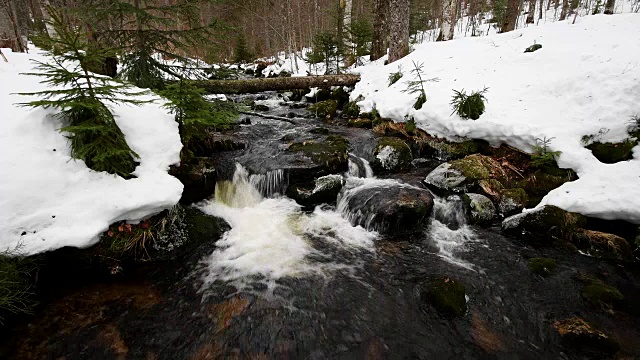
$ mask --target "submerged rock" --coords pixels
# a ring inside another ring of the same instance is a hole
[[[439,311],[449,315],[457,316],[464,315],[467,309],[465,291],[465,287],[460,281],[447,277],[443,277],[432,281],[421,291],[421,296],[422,300],[428,302]]]
[[[575,317],[567,319],[553,322],[553,326],[561,338],[564,344],[579,351],[590,350],[600,351],[605,353],[612,354],[618,351],[619,345],[617,341],[594,327],[584,320],[578,317]]]
[[[492,221],[495,216],[496,212],[495,206],[489,198],[483,195],[479,194],[471,193],[467,193],[462,197],[469,210],[471,223],[475,224],[484,225],[488,224]]]
[[[526,239],[535,243],[547,243],[555,237],[565,239],[569,239],[577,229],[585,224],[586,220],[583,216],[576,213],[571,213],[551,205],[547,205],[542,207],[506,218],[502,223],[502,231],[506,234]]]
[[[374,159],[371,164],[372,167],[376,173],[393,172],[401,171],[410,168],[413,159],[411,150],[407,143],[398,138],[390,137],[384,137],[379,139],[376,147],[374,150]]]
[[[345,181],[342,175],[327,175],[316,179],[312,184],[298,184],[289,186],[286,195],[293,199],[299,204],[305,207],[310,208],[322,204],[331,204],[336,202],[337,197],[340,192]]]
[[[541,276],[546,277],[550,276],[552,272],[556,269],[557,265],[556,261],[554,259],[538,257],[529,259],[528,264],[529,269],[533,273]]]
[[[355,225],[360,225],[369,230],[374,230],[383,233],[410,233],[422,229],[426,224],[433,207],[433,198],[428,191],[391,180],[361,179],[354,183],[348,183],[340,197],[337,209]]]

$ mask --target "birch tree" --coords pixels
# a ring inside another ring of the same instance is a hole
[[[455,26],[457,17],[457,0],[443,0],[442,17],[440,24],[440,33],[437,40],[442,41],[452,40],[454,35]]]

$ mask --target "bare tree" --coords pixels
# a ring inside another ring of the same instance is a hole
[[[529,0],[528,3],[528,11],[526,21],[527,24],[533,24],[535,21],[535,14],[536,0]]]
[[[437,40],[440,41],[445,41],[453,39],[456,21],[457,19],[457,0],[443,0],[442,17],[440,23],[440,33]]]
[[[562,4],[561,11],[559,19],[561,21],[566,19],[569,6],[569,1],[567,0],[562,0]]]
[[[409,7],[410,5],[409,0],[391,0],[390,5],[390,45],[388,62],[391,63],[405,56],[409,53]]]
[[[521,2],[523,0],[508,0],[507,7],[503,23],[501,28],[501,32],[506,32],[514,30],[516,26],[519,14],[520,14]]]
[[[14,52],[26,52],[26,46],[23,41],[21,33],[21,25],[19,22],[19,18],[17,14],[17,9],[16,5],[15,0],[0,0],[0,5],[5,11],[9,20],[11,28],[11,37],[14,39],[10,39],[11,47]]]
[[[387,26],[387,21],[389,10],[389,0],[375,0],[374,7],[374,20],[373,24],[374,30],[370,60],[373,61],[383,57],[386,53],[385,39],[387,32],[386,30]]]
[[[607,0],[605,7],[604,14],[614,14],[615,6],[615,0]]]

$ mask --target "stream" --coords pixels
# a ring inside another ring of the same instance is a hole
[[[569,359],[599,358],[591,354],[566,351],[551,324],[557,319],[588,314],[607,326],[624,346],[640,355],[639,318],[628,316],[612,320],[606,312],[595,310],[580,296],[581,284],[574,280],[577,274],[591,272],[608,273],[622,289],[633,289],[639,300],[637,272],[611,263],[550,248],[536,248],[501,236],[499,224],[485,229],[468,224],[460,196],[440,197],[432,193],[435,205],[424,229],[411,235],[377,232],[375,220],[364,213],[351,211],[348,205],[361,190],[374,188],[381,192],[393,186],[426,189],[421,180],[439,163],[434,160],[400,175],[380,175],[371,170],[373,133],[369,130],[346,127],[308,116],[305,110],[291,109],[274,93],[268,93],[268,98],[257,102],[269,106],[268,114],[289,116],[295,124],[252,116],[231,135],[246,142],[246,148],[222,152],[216,161],[219,174],[214,197],[193,206],[205,213],[222,219],[230,226],[220,240],[191,245],[174,260],[143,268],[126,279],[67,285],[51,290],[51,303],[11,335],[12,358],[119,359]],[[345,137],[351,144],[347,171],[340,174],[344,185],[334,204],[305,209],[283,194],[302,166],[300,159],[283,151],[289,142],[314,140],[314,129],[321,127]],[[466,287],[467,312],[462,316],[446,316],[425,301],[421,293],[430,280],[443,277],[457,280]],[[540,256],[555,258],[559,264],[555,274],[547,279],[532,274],[527,265],[528,258]]]

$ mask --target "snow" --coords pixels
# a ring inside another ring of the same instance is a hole
[[[583,136],[596,135],[599,141],[614,142],[626,139],[630,117],[640,113],[640,13],[577,17],[575,25],[567,21],[530,27],[502,34],[418,45],[413,53],[385,67],[384,58],[354,70],[363,76],[350,97],[355,100],[361,95],[365,98],[358,103],[362,111],[369,111],[374,107],[385,117],[401,120],[407,115],[414,117],[418,126],[431,134],[453,140],[463,137],[484,139],[495,145],[505,143],[525,151],[532,151],[537,139],[551,139],[550,149],[561,152],[558,162],[559,167],[574,169],[580,178],[551,191],[538,206],[549,204],[586,215],[606,219],[621,219],[640,224],[640,147],[635,148],[634,159],[614,164],[600,163],[580,141]],[[479,90],[489,87],[486,112],[476,121],[462,119],[452,113],[450,105],[453,89]],[[424,63],[425,78],[437,77],[440,81],[424,83],[428,100],[421,110],[414,110],[415,95],[401,92],[414,77],[409,72],[413,67],[412,61]],[[404,71],[404,77],[390,88],[387,83],[388,75],[400,67]],[[542,49],[532,53],[523,53],[525,48],[535,43],[542,44]]]
[[[136,222],[175,205],[180,198],[183,186],[177,179],[167,174],[168,167],[179,162],[182,147],[174,117],[161,107],[163,102],[159,100],[137,107],[126,105],[113,105],[112,109],[129,145],[140,157],[140,164],[133,173],[137,178],[127,180],[110,174],[92,171],[82,161],[71,159],[68,140],[58,131],[63,125],[52,116],[53,110],[19,107],[15,103],[26,102],[31,98],[15,94],[44,90],[39,78],[20,74],[34,70],[30,59],[47,60],[36,49],[29,54],[15,54],[7,49],[1,49],[10,62],[0,61],[0,111],[3,115],[0,127],[0,250],[20,247],[21,252],[29,255],[68,246],[85,248],[96,243],[100,235],[112,223],[123,220]],[[139,99],[152,99],[148,94]]]

